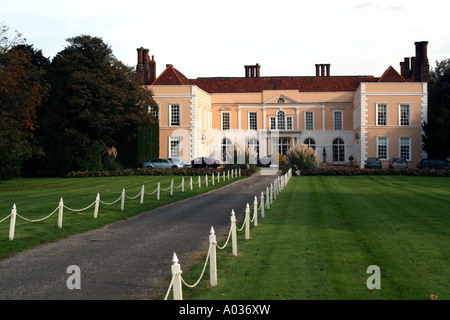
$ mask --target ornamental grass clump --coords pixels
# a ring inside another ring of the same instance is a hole
[[[307,170],[314,169],[318,168],[318,163],[320,160],[315,149],[303,144],[297,144],[287,152],[286,156],[288,157],[290,165],[293,167],[297,167],[297,169],[302,170]]]

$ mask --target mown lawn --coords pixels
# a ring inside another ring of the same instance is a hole
[[[429,300],[431,295],[438,296],[438,300],[448,300],[450,296],[449,280],[450,276],[450,178],[389,176],[353,176],[349,177],[303,176],[293,178],[277,199],[256,228],[252,226],[251,239],[244,241],[244,231],[238,233],[238,257],[231,256],[231,243],[223,251],[218,250],[218,287],[211,288],[209,284],[209,268],[207,268],[204,279],[193,289],[183,286],[184,299],[209,300],[397,300],[405,299]],[[381,271],[381,289],[368,290],[366,282],[371,275],[365,272],[370,265],[379,266]],[[188,284],[196,283],[204,264],[204,260],[193,267],[183,270],[183,278]],[[219,247],[224,244],[225,236],[220,234]]]
[[[207,188],[203,180],[201,189],[198,185],[198,176],[193,178],[194,186],[192,191],[187,187],[190,177],[185,177],[185,192],[181,193],[182,176],[123,176],[119,177],[62,178],[20,179],[0,182],[0,221],[9,215],[14,204],[16,204],[18,215],[30,220],[45,220],[38,222],[29,222],[17,216],[14,240],[9,240],[10,219],[8,218],[0,223],[0,260],[20,250],[63,238],[73,234],[101,227],[109,223],[130,217],[139,213],[212,190],[239,179],[245,178],[244,176],[224,181],[223,179],[213,185],[210,181]],[[121,200],[113,205],[100,204],[98,218],[94,220],[94,206],[82,212],[75,212],[64,209],[63,226],[60,230],[57,225],[58,217],[58,211],[46,219],[58,206],[62,196],[64,205],[72,209],[80,209],[90,206],[95,200],[98,192],[102,201],[112,203],[120,197],[124,188],[128,197],[134,197],[140,193],[143,184],[147,193],[153,193],[156,189],[159,181],[162,190],[170,187],[173,178],[175,188],[172,197],[169,191],[161,192],[159,201],[156,200],[156,193],[152,195],[145,195],[143,204],[140,204],[140,197],[133,199],[126,199],[124,211],[121,211]]]

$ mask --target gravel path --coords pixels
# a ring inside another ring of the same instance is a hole
[[[262,175],[258,174],[205,194],[137,215],[127,220],[114,223],[100,229],[73,236],[54,243],[47,244],[35,249],[24,251],[4,260],[0,260],[0,300],[133,300],[150,299],[167,291],[169,284],[166,278],[171,275],[171,259],[175,251],[182,267],[188,257],[204,247],[207,254],[209,232],[212,225],[215,229],[219,244],[223,243],[229,231],[231,210],[234,209],[239,220],[248,202],[252,206],[255,195],[259,196],[275,179],[273,175]],[[67,273],[67,268],[73,265],[79,266],[81,275],[81,289],[68,290],[67,281],[71,274]]]

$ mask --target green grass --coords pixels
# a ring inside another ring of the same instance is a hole
[[[162,189],[168,188],[173,178],[175,187],[181,186],[182,176],[125,176],[123,177],[84,178],[67,179],[67,178],[18,179],[0,182],[0,220],[8,216],[14,204],[16,204],[18,214],[25,218],[32,220],[44,219],[58,207],[61,196],[64,201],[64,205],[73,209],[81,209],[93,204],[98,192],[102,201],[107,202],[113,202],[121,196],[122,189],[125,188],[127,196],[133,197],[140,193],[143,184],[146,192],[150,193],[155,190],[159,181]],[[156,195],[145,195],[144,203],[140,205],[140,197],[134,200],[126,199],[124,212],[120,208],[120,201],[110,206],[100,204],[98,218],[94,220],[94,207],[81,212],[74,212],[64,209],[63,226],[60,230],[57,225],[58,215],[57,211],[47,219],[40,222],[29,222],[17,217],[14,240],[9,241],[10,218],[0,223],[0,260],[15,252],[38,245],[64,238],[70,235],[98,228],[112,222],[127,218],[145,211],[206,192],[245,177],[245,176],[220,182],[212,186],[211,181],[208,188],[202,182],[202,188],[198,188],[198,177],[193,177],[194,185],[193,192],[186,186],[183,194],[180,189],[174,189],[174,193],[171,198],[169,191],[161,192],[160,202],[156,200]],[[189,177],[185,177],[185,185],[189,183]]]
[[[231,243],[223,250],[218,250],[218,287],[211,288],[209,284],[209,266],[201,283],[193,289],[183,286],[184,299],[207,300],[385,300],[429,300],[431,294],[439,296],[439,300],[449,300],[450,258],[449,234],[450,226],[450,178],[382,176],[330,177],[323,176],[307,177],[293,177],[277,199],[257,228],[252,227],[250,240],[244,240],[244,231],[238,233],[238,257],[231,256]],[[381,290],[368,290],[366,283],[370,275],[365,272],[370,265],[378,265],[381,270]],[[181,265],[184,280],[191,284],[197,281],[205,260],[192,267]],[[223,238],[218,245],[223,246]]]

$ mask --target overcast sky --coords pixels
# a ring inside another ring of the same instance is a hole
[[[127,65],[135,66],[137,62],[137,47],[149,48],[157,63],[157,75],[161,73],[167,64],[171,64],[189,78],[223,76],[244,76],[244,66],[259,63],[261,67],[261,76],[306,76],[315,75],[315,63],[331,63],[331,75],[370,75],[379,76],[391,65],[399,72],[399,64],[404,58],[416,55],[414,41],[429,41],[428,52],[430,63],[433,68],[435,61],[450,58],[450,23],[447,16],[450,11],[450,0],[370,0],[366,1],[348,0],[317,0],[313,1],[287,0],[230,0],[226,1],[204,0],[136,0],[132,1],[116,0],[81,0],[77,1],[55,0],[0,0],[0,23],[20,32],[36,48],[42,50],[45,56],[51,58],[67,45],[66,39],[83,34],[100,37],[110,45],[116,57]]]

